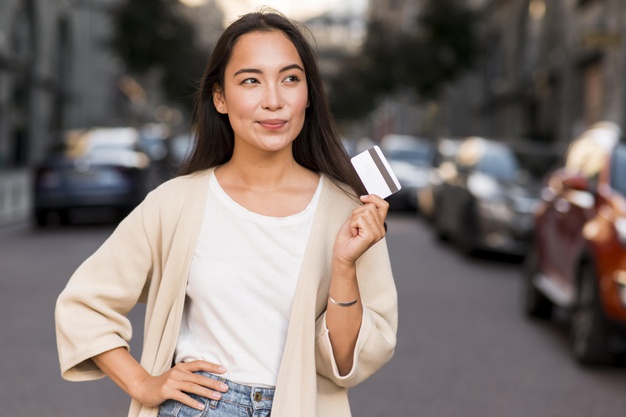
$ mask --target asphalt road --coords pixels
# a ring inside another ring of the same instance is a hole
[[[437,417],[597,417],[626,415],[626,365],[585,369],[571,361],[567,344],[567,329],[564,323],[539,323],[526,321],[519,312],[519,263],[511,260],[465,258],[448,246],[436,243],[429,228],[415,216],[394,214],[390,219],[388,239],[399,297],[400,323],[396,354],[389,364],[368,380],[350,391],[354,417],[404,416]],[[123,392],[107,379],[83,383],[66,382],[60,378],[55,344],[53,311],[55,300],[71,273],[111,233],[111,226],[82,226],[36,231],[25,225],[0,229],[0,417],[108,417],[125,415],[129,401]],[[142,310],[131,312],[136,327],[136,340],[140,339]],[[132,346],[132,353],[138,353],[136,341]]]

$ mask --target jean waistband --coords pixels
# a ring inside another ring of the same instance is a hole
[[[226,384],[229,388],[227,392],[223,393],[220,401],[225,401],[258,410],[263,409],[271,409],[275,391],[275,388],[259,387],[244,385],[228,380],[218,375],[202,371],[198,371],[197,373],[209,378],[217,380]]]

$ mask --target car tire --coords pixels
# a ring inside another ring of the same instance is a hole
[[[473,204],[469,203],[466,208],[466,209],[462,211],[460,220],[458,224],[459,226],[459,231],[456,237],[456,242],[462,253],[468,256],[475,255],[477,247],[476,238],[477,229],[476,224],[476,217]]]
[[[534,277],[540,272],[539,259],[536,247],[531,247],[525,258],[523,267],[522,298],[522,306],[524,314],[529,318],[546,319],[550,319],[553,311],[554,305],[534,284]]]
[[[44,228],[48,226],[48,212],[45,210],[36,210],[35,213],[35,222],[36,226],[40,228]]]
[[[445,230],[443,223],[443,218],[441,212],[434,212],[433,215],[433,227],[436,237],[439,242],[445,242],[449,239],[448,235]]]
[[[73,224],[73,220],[72,222],[73,217],[74,217],[72,213],[73,213],[72,209],[65,209],[59,211],[59,224],[62,226],[68,226]]]
[[[612,355],[609,348],[609,339],[610,331],[602,310],[601,302],[599,295],[596,273],[591,263],[585,263],[579,271],[579,282],[576,295],[576,300],[570,326],[570,342],[574,357],[580,364],[608,364],[612,362]]]

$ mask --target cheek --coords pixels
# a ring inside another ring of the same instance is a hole
[[[308,105],[308,95],[306,90],[305,89],[304,93],[300,93],[295,97],[294,98],[293,104],[295,109],[299,112],[304,113],[305,112]]]
[[[231,97],[231,100],[228,102],[229,106],[229,111],[247,113],[253,110],[258,104],[258,100],[254,96],[250,95],[242,95],[238,96]]]

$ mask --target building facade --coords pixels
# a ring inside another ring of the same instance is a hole
[[[623,125],[626,117],[626,67],[624,59],[626,55],[626,2],[619,0],[490,0],[482,7],[483,19],[482,35],[485,42],[484,54],[474,69],[448,89],[440,104],[436,127],[437,133],[455,136],[474,134],[502,138],[527,138],[551,143],[564,144],[594,122],[607,119]]]
[[[159,115],[171,115],[176,113],[163,111],[162,96],[159,92],[158,77],[150,74],[140,80],[126,74],[123,63],[115,57],[108,45],[113,29],[110,11],[124,0],[0,0],[0,226],[28,218],[31,196],[30,185],[34,166],[48,150],[60,141],[63,130],[99,126],[121,126],[159,119]],[[181,13],[186,14],[199,29],[200,42],[209,49],[222,27],[222,13],[212,0],[193,10],[184,8],[181,3]]]
[[[28,187],[30,180],[29,166],[42,151],[48,141],[41,138],[48,135],[51,128],[61,123],[60,119],[63,115],[63,107],[56,107],[57,102],[64,101],[68,79],[64,76],[62,56],[68,54],[71,47],[68,37],[69,27],[69,6],[62,1],[0,0],[0,96],[0,224],[26,216],[29,200]],[[45,20],[40,16],[49,16]]]

